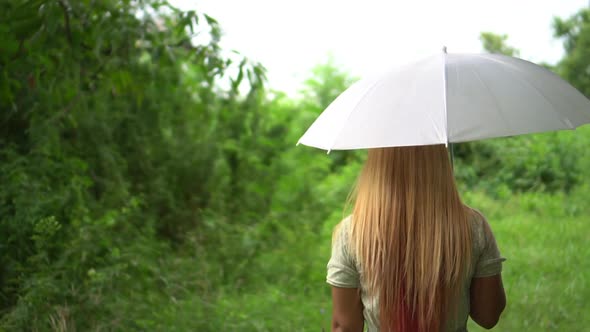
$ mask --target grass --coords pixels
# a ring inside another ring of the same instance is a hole
[[[503,255],[509,259],[505,262],[503,275],[508,301],[508,306],[495,330],[501,331],[585,331],[590,325],[590,306],[587,299],[590,298],[590,251],[586,245],[590,240],[586,218],[572,218],[556,219],[519,215],[514,217],[496,221],[493,225],[499,245],[502,249]],[[471,323],[469,329],[475,331],[484,331]]]
[[[590,257],[590,226],[586,207],[573,207],[568,197],[537,194],[528,194],[494,201],[481,193],[465,197],[467,202],[483,211],[490,221],[502,253],[507,259],[504,265],[503,278],[509,304],[494,331],[588,331],[590,324]],[[224,327],[248,331],[329,331],[331,310],[329,287],[325,282],[325,265],[328,259],[330,240],[330,230],[335,221],[330,219],[321,234],[299,234],[292,243],[286,243],[282,251],[268,255],[282,255],[277,263],[263,268],[272,270],[276,278],[266,277],[256,282],[256,286],[239,293],[229,291],[219,301],[213,313],[209,316],[211,331]],[[468,327],[470,331],[485,331],[470,320]]]
[[[588,331],[590,324],[590,301],[590,249],[587,245],[590,241],[589,221],[587,216],[569,217],[565,216],[557,217],[542,209],[536,213],[521,212],[492,221],[497,240],[504,256],[508,259],[504,264],[503,278],[507,294],[508,305],[495,331]],[[469,331],[484,331],[471,321],[469,327]]]

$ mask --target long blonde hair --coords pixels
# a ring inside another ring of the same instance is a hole
[[[455,184],[452,169],[446,148],[442,145],[429,146],[403,147],[371,149],[353,194],[354,206],[352,213],[351,242],[352,248],[359,261],[362,271],[362,281],[369,293],[379,297],[380,327],[381,331],[412,332],[440,331],[447,319],[456,312],[461,285],[471,260],[471,230],[468,218],[469,210],[462,203]]]

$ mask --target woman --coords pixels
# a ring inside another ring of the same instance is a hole
[[[468,316],[484,328],[492,328],[497,322],[506,302],[501,276],[502,260],[491,229],[482,215],[462,203],[456,188],[446,148],[442,145],[371,149],[355,188],[353,214],[341,222],[334,232],[332,256],[328,264],[327,282],[332,286],[333,308],[333,331],[363,331],[365,321],[369,331],[422,332],[465,331]]]

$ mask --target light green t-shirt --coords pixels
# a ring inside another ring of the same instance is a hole
[[[481,213],[474,210],[472,221],[472,267],[461,291],[458,308],[457,319],[446,322],[448,332],[462,332],[467,331],[466,325],[469,313],[469,291],[472,278],[493,276],[501,273],[502,263],[506,259],[501,256],[491,229],[488,223]],[[361,298],[364,308],[363,313],[366,327],[369,332],[379,331],[379,306],[377,297],[368,295],[360,280],[361,268],[349,249],[349,241],[351,216],[341,222],[336,232],[332,246],[332,254],[327,266],[327,283],[335,287],[348,288],[361,288]]]

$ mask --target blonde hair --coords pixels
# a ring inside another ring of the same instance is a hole
[[[452,169],[446,148],[442,145],[429,146],[403,147],[371,149],[352,196],[354,203],[352,214],[351,247],[361,266],[363,283],[369,293],[379,298],[380,326],[381,331],[438,331],[442,329],[447,319],[456,312],[460,290],[471,258],[471,233],[468,208],[462,203],[455,184]]]

